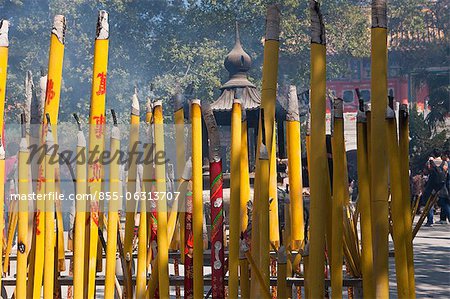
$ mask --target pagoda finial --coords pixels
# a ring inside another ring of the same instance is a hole
[[[232,85],[242,86],[246,86],[253,85],[249,82],[248,82],[246,73],[251,67],[252,60],[250,56],[244,50],[241,43],[239,31],[239,26],[236,20],[235,27],[235,43],[233,48],[228,54],[225,59],[224,64],[225,67],[229,73],[231,79],[224,85],[227,87],[235,87]]]
[[[239,28],[239,24],[237,20],[235,23],[235,45],[238,44],[240,45],[241,44],[240,37]]]

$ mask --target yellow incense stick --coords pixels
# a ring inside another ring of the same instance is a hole
[[[250,298],[250,284],[249,267],[249,263],[247,259],[245,254],[248,249],[246,244],[246,240],[242,239],[239,240],[240,244],[239,260],[240,290],[241,298]]]
[[[126,271],[128,271],[128,276],[131,277],[132,273],[132,266],[133,260],[132,256],[134,235],[135,217],[136,202],[134,198],[136,190],[137,166],[137,155],[132,153],[133,149],[137,147],[139,136],[139,101],[135,92],[132,98],[132,104],[130,125],[129,146],[129,150],[130,154],[128,164],[129,167],[128,172],[127,193],[129,191],[133,199],[126,202],[126,218],[125,227],[124,250],[126,265]],[[126,296],[133,296],[133,290],[131,285],[127,284],[125,286],[125,292]]]
[[[310,232],[308,278],[309,298],[320,298],[324,297],[324,260],[325,238],[325,222],[322,217],[327,205],[327,190],[328,182],[327,161],[325,131],[325,116],[326,62],[325,31],[321,13],[318,2],[310,0],[311,24],[311,128],[310,177],[310,191],[311,195],[310,214]]]
[[[203,219],[203,203],[202,194],[203,190],[202,161],[202,135],[201,112],[200,100],[192,100],[191,107],[192,142],[192,166],[193,206],[193,218],[192,222],[193,230],[193,242],[194,246],[193,251],[193,285],[194,283],[193,293],[195,298],[199,297],[203,297],[204,293],[203,282],[203,242],[202,238],[203,234],[203,227],[202,223]]]
[[[109,34],[108,13],[105,11],[99,11],[97,25],[97,33],[94,48],[94,57],[91,96],[89,124],[89,152],[93,152],[94,149],[98,149],[99,153],[103,151],[104,141],[105,108],[107,68],[108,60]],[[95,297],[95,281],[97,261],[99,218],[99,199],[94,197],[90,203],[89,238],[89,254],[88,291],[87,289],[88,298]],[[102,174],[103,170],[98,155],[89,158],[90,164],[88,167],[88,190],[90,194],[99,194],[102,189]]]
[[[110,149],[111,153],[115,158],[111,161],[109,171],[109,190],[111,193],[112,199],[109,204],[108,219],[108,242],[106,245],[106,264],[105,287],[105,298],[110,298],[114,297],[114,282],[116,271],[116,260],[117,238],[117,232],[119,221],[119,210],[121,201],[120,199],[121,195],[120,166],[119,155],[115,156],[113,155],[120,151],[120,131],[118,127],[114,112],[112,111],[114,123],[111,133],[111,140]]]
[[[415,283],[414,262],[413,255],[412,232],[412,221],[410,195],[409,174],[409,125],[408,104],[400,104],[399,123],[399,153],[402,163],[400,163],[401,171],[403,205],[405,227],[406,237],[406,244],[408,268],[408,272],[409,294],[410,298],[415,299]]]
[[[165,168],[165,164],[158,160],[155,168],[156,189],[160,195],[157,205],[158,209],[157,213],[158,231],[157,236],[158,252],[157,256],[158,268],[159,290],[159,295],[163,297],[169,297],[169,285],[168,262],[168,250],[169,242],[167,232],[167,204],[166,197],[162,195],[166,190],[166,182],[165,178],[166,174]],[[164,128],[162,106],[161,100],[154,103],[154,125],[155,147],[155,153],[164,152]]]
[[[247,204],[250,198],[250,185],[249,172],[248,149],[248,133],[247,120],[245,110],[242,110],[241,138],[241,143],[240,166],[240,231],[245,232],[248,225],[248,221]]]
[[[27,240],[28,234],[28,211],[29,177],[29,163],[28,165],[29,155],[28,144],[25,133],[25,114],[22,114],[22,122],[23,130],[18,160],[19,197],[20,196],[18,207],[18,230],[17,253],[17,268],[15,297],[20,298],[26,298],[27,294],[27,262],[28,244]]]
[[[175,125],[176,160],[176,178],[180,181],[178,185],[182,184],[182,175],[186,162],[185,136],[184,117],[184,95],[179,94],[176,95],[174,119]],[[180,238],[179,248],[181,253],[184,249],[185,239],[185,227],[184,222],[185,218],[184,213],[184,207],[181,207],[179,216]],[[181,254],[180,258],[182,263],[184,264],[185,255]],[[180,195],[184,197],[184,192]],[[184,200],[181,201],[184,202]]]
[[[333,193],[331,218],[332,224],[332,242],[331,246],[333,250],[331,252],[331,276],[332,298],[342,298],[342,286],[343,274],[342,270],[343,262],[343,209],[344,205],[347,201],[345,189],[348,188],[348,179],[344,174],[346,173],[345,168],[344,126],[343,113],[343,99],[334,99],[333,116],[333,133],[332,144],[333,166]]]
[[[375,293],[373,277],[373,260],[372,233],[370,197],[370,188],[368,163],[367,142],[367,129],[366,131],[367,121],[366,116],[362,109],[363,107],[359,108],[357,118],[357,162],[358,184],[359,197],[358,202],[361,215],[361,241],[362,245],[361,260],[361,265],[363,277],[363,294],[365,298],[375,298]]]
[[[270,251],[269,226],[269,191],[270,169],[269,155],[268,154],[264,142],[260,145],[260,154],[259,158],[260,166],[259,172],[261,185],[260,188],[261,212],[259,220],[259,227],[261,231],[260,244],[260,249],[261,261],[259,270],[261,274],[263,279],[263,284],[261,287],[264,293],[265,291],[269,291],[270,283],[270,274],[269,270],[270,264],[270,258],[269,249]]]
[[[239,277],[238,273],[239,263],[239,242],[241,230],[240,223],[240,182],[241,132],[242,130],[241,126],[242,110],[241,104],[239,99],[235,99],[232,106],[231,119],[231,148],[230,171],[231,175],[230,184],[230,205],[229,228],[229,262],[228,260],[229,278],[228,289],[230,298],[237,298],[239,289]]]
[[[8,39],[9,22],[6,20],[0,20],[0,132],[4,132],[4,114],[6,83],[7,73],[8,51],[9,42]],[[5,226],[4,219],[4,191],[5,171],[5,152],[3,142],[3,135],[0,138],[0,180],[1,184],[0,189],[0,232],[3,232]],[[0,244],[3,244],[3,233],[0,233]],[[0,254],[0,267],[2,263],[3,254]],[[1,274],[0,276],[0,289],[1,287]]]
[[[46,181],[45,206],[45,242],[44,261],[47,266],[44,272],[44,299],[50,299],[54,298],[54,282],[55,244],[56,239],[55,230],[55,166],[54,162],[56,154],[56,149],[54,145],[53,133],[50,126],[50,118],[49,114],[46,114],[48,132],[46,135],[46,140],[47,152],[45,158],[45,177]]]
[[[62,78],[62,74],[64,50],[66,23],[65,17],[61,15],[57,15],[54,19],[50,43],[47,84],[44,108],[44,113],[49,117],[43,119],[45,125],[50,120],[55,126],[58,122],[58,116]],[[39,298],[41,292],[42,274],[44,271],[44,263],[42,263],[42,259],[37,257],[36,260],[34,287],[33,294],[33,298]],[[46,212],[45,219],[45,229],[46,233],[51,231],[53,233],[54,223],[50,229],[46,227],[52,217],[47,213],[50,209],[50,205],[54,204],[54,201],[44,203]],[[45,285],[48,280],[46,281],[44,276],[44,298],[45,296],[45,286],[47,289],[47,296],[50,296],[50,286],[53,292],[53,283],[49,286]],[[49,238],[47,245],[47,250],[44,252],[48,254],[50,244],[55,237],[52,233],[52,236],[45,236],[45,239]],[[53,181],[50,185],[50,191],[42,190],[45,194],[56,190],[56,186]],[[44,167],[39,172],[45,173],[45,180],[47,185],[47,173],[52,172]],[[53,132],[53,143],[57,143],[57,131],[56,126]],[[36,221],[39,224],[43,219],[38,214]],[[57,165],[51,165],[53,172],[57,169]],[[42,139],[46,138],[44,129]],[[51,271],[51,277],[53,280],[53,271]],[[39,254],[39,249],[36,249],[36,253]],[[55,180],[55,172],[53,175],[53,180]],[[52,264],[54,254],[52,251]],[[45,273],[49,279],[50,274]],[[49,259],[44,258],[49,262]]]
[[[370,160],[371,172],[370,176],[371,182],[371,192],[372,210],[378,212],[373,214],[373,235],[374,257],[374,277],[376,285],[376,296],[379,298],[386,298],[389,296],[388,247],[388,235],[389,231],[388,214],[388,190],[387,185],[388,173],[386,151],[386,124],[385,115],[387,98],[387,29],[386,0],[373,0],[372,4],[371,55],[372,59],[371,70],[371,88],[372,92],[371,101],[371,121],[370,144]]]
[[[388,107],[386,114],[387,124],[387,136],[389,164],[389,172],[391,200],[391,217],[393,224],[393,236],[394,244],[396,276],[397,284],[397,291],[399,298],[409,298],[408,271],[406,247],[406,237],[403,208],[402,188],[401,181],[399,152],[397,134],[397,128],[396,124],[395,113],[391,107]]]
[[[287,145],[289,186],[290,202],[290,229],[291,249],[298,250],[304,239],[304,222],[303,209],[302,186],[301,146],[300,137],[300,122],[296,86],[291,85],[289,90],[288,105],[288,113],[286,117],[287,123]],[[289,244],[285,242],[286,245]]]
[[[270,156],[270,165],[269,188],[269,196],[270,200],[269,211],[269,234],[270,242],[275,245],[276,248],[278,248],[280,241],[279,229],[278,210],[277,173],[276,146],[276,127],[274,124],[273,129],[272,142],[272,146]]]
[[[287,282],[286,277],[287,279],[287,258],[286,249],[283,244],[279,249],[277,253],[278,257],[277,262],[277,298],[283,299],[284,298],[288,298],[288,289],[286,284]]]
[[[84,298],[84,256],[86,236],[85,237],[86,215],[86,201],[85,199],[87,183],[86,185],[87,165],[86,140],[79,124],[79,132],[77,134],[77,151],[76,174],[76,189],[77,199],[75,204],[76,212],[75,216],[74,249],[74,268],[73,273],[74,299],[80,299]],[[77,116],[76,118],[77,122],[79,123]]]
[[[264,48],[263,71],[262,77],[261,108],[265,110],[266,116],[264,121],[265,131],[266,150],[270,150],[272,154],[272,147],[274,131],[276,94],[278,69],[279,35],[280,29],[280,14],[279,5],[268,5],[266,16],[266,24]],[[252,254],[255,259],[255,264],[260,268],[262,277],[268,277],[269,273],[268,258],[265,253],[269,250],[268,244],[270,236],[270,230],[261,229],[259,226],[262,222],[259,218],[267,216],[267,223],[263,223],[269,228],[269,215],[263,215],[263,211],[269,210],[268,203],[261,195],[261,191],[260,162],[259,156],[260,150],[259,146],[262,139],[262,132],[259,128],[258,134],[257,155],[257,164],[255,178],[255,190],[253,212],[254,217],[252,230],[257,233],[252,235]],[[260,297],[265,290],[265,286],[259,284],[259,280],[251,280],[251,297]],[[261,264],[268,264],[266,267]],[[271,164],[267,161],[269,164],[269,170]],[[269,184],[269,177],[268,181],[265,183]]]

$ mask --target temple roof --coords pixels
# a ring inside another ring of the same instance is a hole
[[[248,86],[243,88],[242,95],[241,99],[242,107],[247,110],[251,110],[258,109],[261,102],[260,95],[256,88]],[[227,111],[231,110],[234,98],[235,98],[235,92],[236,88],[227,88],[229,89],[222,90],[222,94],[220,95],[218,99],[211,104],[211,108],[215,111]]]
[[[250,56],[243,49],[240,39],[238,23],[236,21],[236,26],[235,43],[233,49],[229,52],[224,61],[224,65],[229,74],[229,80],[221,86],[222,93],[216,101],[211,104],[211,108],[215,111],[224,111],[231,110],[236,88],[243,88],[241,100],[244,109],[255,109],[259,108],[261,102],[259,93],[256,89],[256,86],[249,81],[247,77],[247,72],[251,67],[252,61]]]

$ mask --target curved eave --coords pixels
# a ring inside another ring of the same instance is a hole
[[[254,110],[259,109],[261,102],[260,96],[258,92],[254,86],[233,86],[233,87],[222,89],[222,93],[217,100],[212,103],[211,107],[213,111],[231,111],[234,98],[235,94],[235,88],[244,88],[242,95],[241,101],[242,103],[242,107],[246,110]]]

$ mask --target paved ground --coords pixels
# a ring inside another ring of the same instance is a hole
[[[433,227],[422,227],[418,234],[414,240],[415,265],[416,281],[416,288],[417,298],[450,298],[450,224],[446,225],[435,224]],[[396,290],[394,258],[390,258],[390,298],[397,298]],[[99,298],[103,298],[103,287],[97,287],[97,294]],[[8,299],[13,294],[14,287],[7,287]],[[12,272],[15,273],[15,262],[11,263]],[[64,299],[67,292],[66,287],[63,287]],[[211,268],[205,268],[205,272],[209,272]],[[435,221],[439,220],[437,215]],[[346,298],[346,291],[343,296]]]
[[[416,292],[417,298],[450,298],[450,224],[444,225],[435,224],[433,227],[422,227],[414,240],[414,258],[415,264]],[[390,258],[390,288],[391,298],[397,298],[395,278],[395,269],[394,258]],[[435,222],[439,220],[439,216],[435,216]]]

